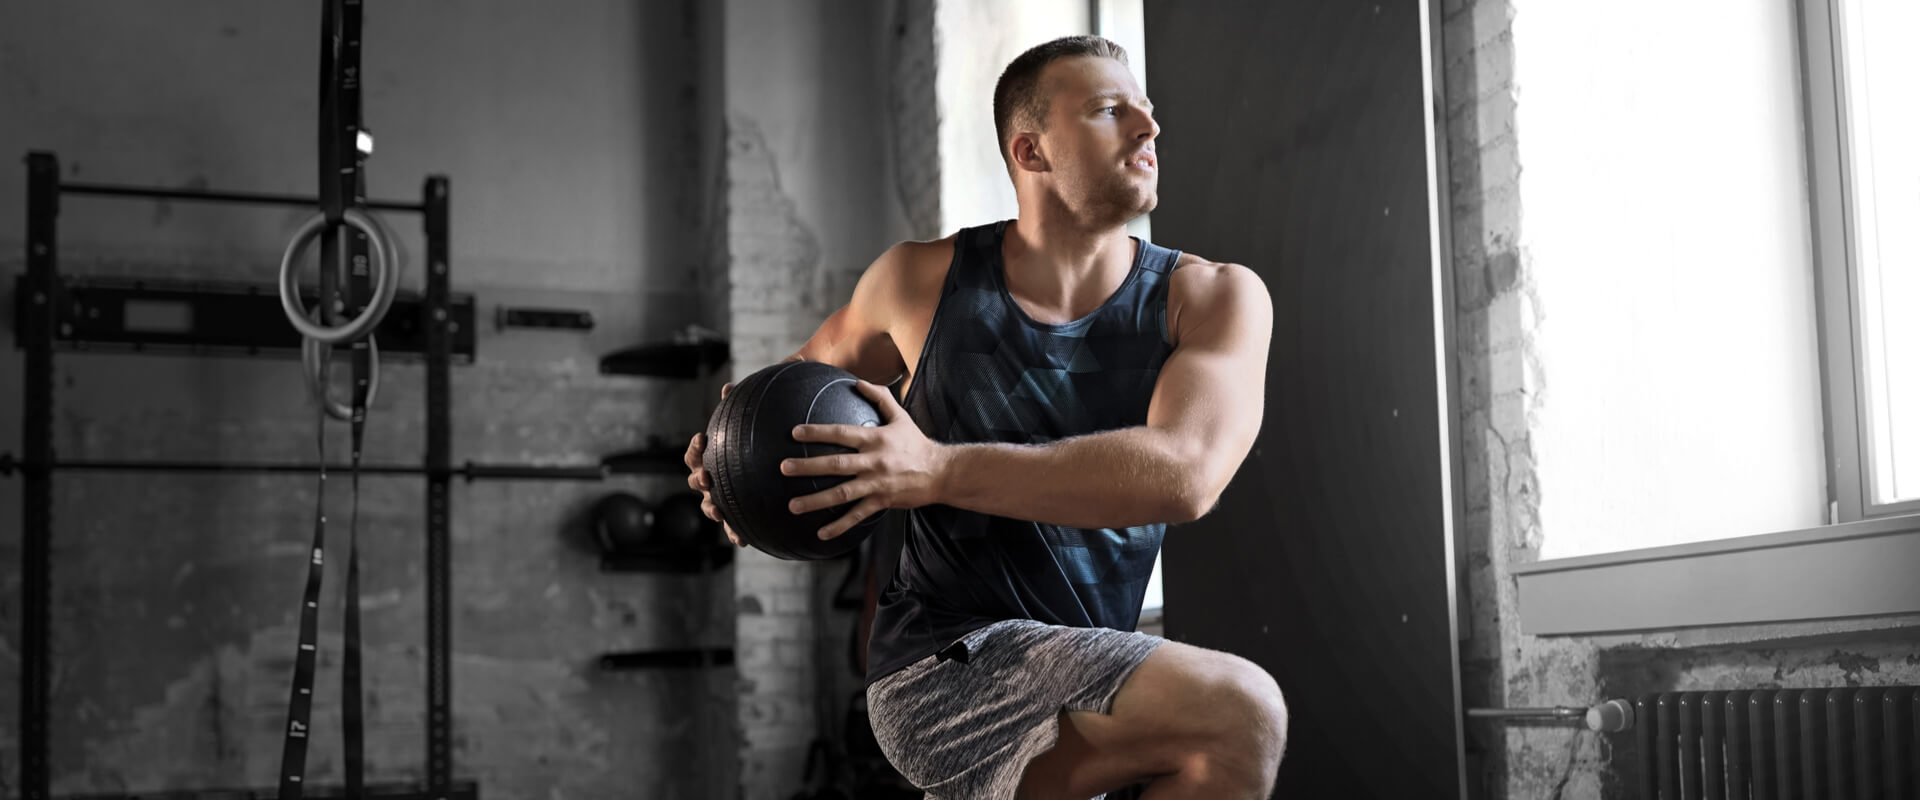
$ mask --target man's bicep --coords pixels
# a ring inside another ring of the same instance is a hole
[[[1177,434],[1188,449],[1196,477],[1209,493],[1221,491],[1250,450],[1260,427],[1264,408],[1266,370],[1272,326],[1272,305],[1263,285],[1249,272],[1237,267],[1242,274],[1228,276],[1208,303],[1190,305],[1187,312],[1195,323],[1182,329],[1178,345],[1163,365],[1149,410],[1148,425]]]

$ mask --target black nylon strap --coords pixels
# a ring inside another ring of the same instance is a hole
[[[320,467],[316,492],[316,521],[305,589],[303,596],[294,671],[280,771],[279,800],[298,800],[302,797],[307,744],[311,729],[311,707],[317,649],[318,607],[322,581],[325,528],[325,411],[321,408],[316,425],[316,440]]]
[[[354,800],[364,796],[364,730],[358,544],[358,510],[360,470],[371,365],[367,339],[353,342],[353,392],[351,429],[352,501],[345,596],[346,608],[342,681],[343,758],[347,798]],[[358,144],[361,127],[361,60],[362,0],[341,0],[341,29],[337,84],[338,117],[335,121],[336,138],[332,139],[341,167],[337,185],[355,208],[365,208],[364,154]],[[355,232],[349,236],[349,302],[355,304],[354,315],[372,297],[368,240],[365,235]]]
[[[361,0],[322,0],[319,137],[320,206],[330,225],[321,238],[321,302],[323,320],[334,325],[340,266],[338,227],[346,207],[365,205],[363,162],[359,148]],[[342,675],[342,711],[347,798],[364,797],[364,731],[357,538],[359,480],[371,359],[365,340],[353,344],[352,496],[346,581],[345,648]],[[317,657],[318,603],[324,573],[325,509],[325,408],[319,411],[316,439],[319,461],[314,538],[303,602],[281,769],[279,800],[300,800],[303,795],[307,748],[311,733],[311,709]],[[347,307],[371,298],[368,242],[356,231],[348,243]]]
[[[364,775],[364,729],[362,687],[362,643],[360,634],[361,596],[359,589],[358,528],[358,501],[365,426],[372,365],[368,338],[353,343],[353,390],[351,430],[352,508],[350,517],[347,571],[345,591],[346,605],[342,702],[344,758],[347,798],[355,799],[363,797]],[[356,232],[350,236],[351,270],[349,279],[350,295],[360,306],[371,297],[369,246],[365,236]],[[364,179],[357,181],[355,189],[356,205],[364,203]]]
[[[359,560],[357,554],[357,528],[360,470],[365,410],[367,353],[364,347],[356,346],[354,371],[356,383],[352,428],[352,510],[350,515],[348,560],[345,587],[344,659],[342,673],[342,714],[346,797],[355,800],[364,796],[364,729],[362,687],[362,652],[360,630]]]

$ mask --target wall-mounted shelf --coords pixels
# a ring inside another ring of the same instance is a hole
[[[735,548],[728,544],[722,543],[710,547],[705,550],[663,550],[656,552],[638,552],[604,556],[601,561],[601,571],[606,572],[655,572],[688,573],[722,569],[733,561]]]
[[[661,446],[649,446],[608,455],[602,458],[602,466],[608,474],[668,474],[686,471],[683,452],[677,452]]]
[[[232,353],[249,355],[278,351],[297,356],[303,339],[288,323],[276,286],[233,282],[55,276],[51,345],[62,350],[159,353]],[[402,291],[374,331],[383,358],[401,360],[425,358],[427,301],[421,293]],[[449,293],[445,302],[450,363],[470,364],[475,354],[474,297],[469,293]],[[28,275],[16,277],[15,337],[18,342],[26,341],[27,302],[33,294]],[[318,294],[310,290],[303,292],[308,308],[317,304]]]
[[[697,378],[711,373],[730,359],[730,345],[725,339],[714,339],[687,343],[662,343],[642,345],[620,350],[603,357],[600,362],[601,374],[613,374],[687,379]]]
[[[659,650],[614,652],[604,654],[599,658],[600,669],[610,671],[662,668],[691,668],[721,666],[731,666],[734,662],[734,652],[732,648],[684,648]]]

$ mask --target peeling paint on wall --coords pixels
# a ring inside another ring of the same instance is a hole
[[[918,0],[896,0],[893,6],[893,22],[889,44],[889,116],[895,178],[895,195],[909,224],[913,238],[927,241],[940,238],[941,163],[938,154],[940,115],[936,81],[938,60],[934,31],[934,4]]]

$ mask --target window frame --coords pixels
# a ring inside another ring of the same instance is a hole
[[[1868,399],[1862,355],[1866,351],[1859,320],[1856,249],[1853,241],[1852,157],[1847,136],[1848,90],[1845,74],[1846,45],[1841,17],[1843,0],[1798,0],[1802,95],[1816,302],[1830,525],[1920,513],[1920,499],[1889,503],[1873,502]]]
[[[1522,634],[1546,637],[1632,635],[1692,628],[1731,632],[1709,644],[1855,635],[1883,636],[1888,629],[1920,629],[1920,584],[1913,580],[1912,565],[1920,549],[1920,500],[1881,504],[1872,502],[1862,335],[1858,320],[1845,116],[1846,93],[1840,0],[1795,0],[1804,138],[1829,511],[1825,526],[1512,565]]]

